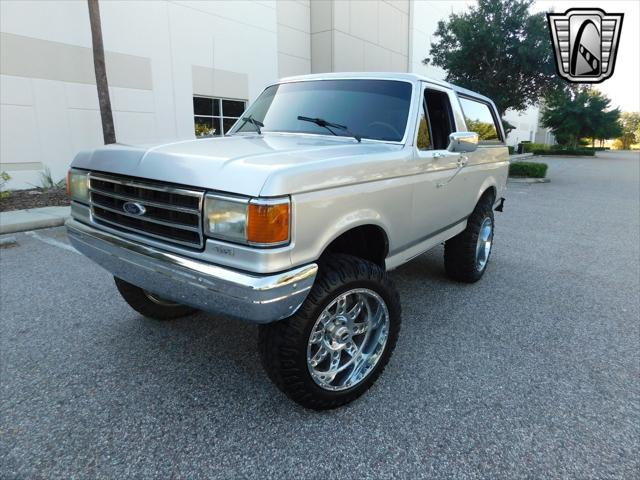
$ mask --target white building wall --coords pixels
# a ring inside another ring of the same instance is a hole
[[[391,71],[406,72],[408,68],[409,38],[409,16],[410,4],[409,0],[313,0],[311,4],[311,29],[312,73],[351,71]]]
[[[439,80],[444,80],[446,73],[442,68],[431,65],[423,65],[423,60],[429,56],[431,45],[435,40],[435,34],[439,21],[447,19],[451,13],[461,13],[476,2],[469,1],[415,0],[411,2],[410,33],[411,44],[410,49],[410,67],[409,71]]]
[[[280,78],[284,77],[311,73],[311,5],[310,0],[281,0],[276,2],[278,38],[278,74]]]
[[[252,101],[266,85],[276,80],[281,69],[289,74],[306,73],[310,67],[310,59],[299,66],[278,61],[291,50],[286,40],[279,43],[278,23],[293,23],[304,28],[304,12],[309,10],[308,2],[299,1],[301,14],[279,14],[276,2],[226,1],[207,2],[193,1],[101,1],[100,5],[104,43],[117,138],[121,143],[152,143],[194,137],[192,96],[196,94],[226,97]],[[97,147],[103,143],[96,89],[90,52],[91,42],[87,5],[85,1],[31,1],[1,0],[0,5],[0,33],[12,36],[14,43],[0,42],[3,49],[0,61],[0,171],[7,171],[13,178],[8,188],[27,188],[40,182],[40,173],[46,164],[56,180],[63,177],[73,156],[81,149]],[[32,54],[11,53],[6,49],[28,43],[31,39],[39,39]],[[195,78],[194,71],[204,73]]]
[[[523,141],[534,141],[537,130],[538,132],[539,110],[539,106],[531,106],[522,112],[518,112],[511,110],[506,110],[504,117],[507,121],[515,127],[507,136],[507,145],[514,146]]]

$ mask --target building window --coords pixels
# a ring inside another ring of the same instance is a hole
[[[232,126],[245,110],[246,104],[246,100],[237,100],[207,97],[195,96],[193,98],[195,136],[199,137],[206,136],[221,136],[227,133]]]

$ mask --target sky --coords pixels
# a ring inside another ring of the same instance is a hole
[[[569,1],[537,0],[532,9],[536,12],[552,10],[557,13],[563,13],[570,8],[599,8],[608,13],[624,13],[624,16],[615,69],[612,77],[594,86],[612,99],[612,108],[619,107],[623,111],[640,111],[640,0],[601,0],[597,1],[589,0]]]

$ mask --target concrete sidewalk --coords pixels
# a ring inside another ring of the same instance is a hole
[[[63,225],[65,221],[70,215],[70,206],[52,206],[39,208],[4,212],[0,212],[0,234],[7,234],[30,230],[53,227]]]

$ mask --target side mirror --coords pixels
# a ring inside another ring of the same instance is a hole
[[[449,144],[447,148],[448,151],[462,153],[475,151],[477,148],[479,140],[478,134],[474,132],[454,132],[449,135]]]

